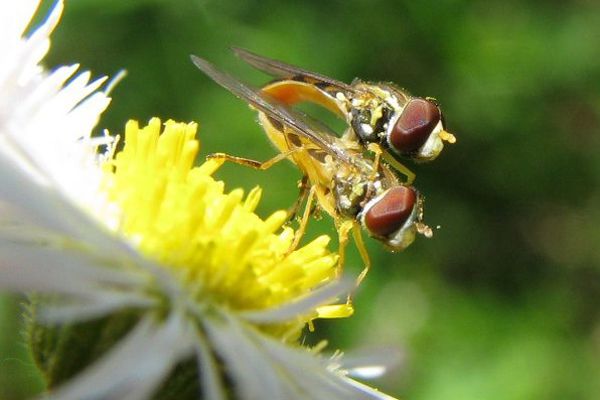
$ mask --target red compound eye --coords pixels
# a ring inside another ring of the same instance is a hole
[[[366,213],[364,220],[367,229],[373,234],[377,236],[387,236],[397,231],[405,223],[412,213],[417,199],[417,194],[413,188],[404,186],[400,186],[389,189]]]
[[[421,98],[417,98],[412,100],[407,104],[392,130],[390,134],[389,142],[392,148],[401,153],[409,153],[418,149],[424,144],[435,127],[439,122],[441,118],[441,114],[437,105],[430,101]]]

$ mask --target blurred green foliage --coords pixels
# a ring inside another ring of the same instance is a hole
[[[227,46],[236,45],[350,82],[354,77],[375,81],[393,81],[417,95],[436,97],[442,105],[449,129],[458,136],[458,144],[447,147],[435,163],[414,166],[417,187],[427,195],[426,222],[441,226],[430,241],[422,238],[401,254],[386,253],[376,241],[367,242],[375,266],[356,297],[356,315],[349,320],[318,323],[318,332],[335,347],[402,346],[405,363],[374,385],[407,399],[600,399],[600,12],[600,3],[594,1],[438,0],[419,1],[365,0],[283,2],[279,1],[83,0],[67,2],[62,22],[55,32],[47,66],[77,62],[97,75],[113,75],[123,67],[130,74],[114,91],[113,102],[99,126],[119,134],[128,118],[146,120],[153,116],[201,123],[202,155],[218,151],[263,160],[275,154],[247,106],[204,76],[189,62],[189,53],[197,54],[257,85],[269,80],[232,56]],[[0,312],[0,399],[18,399],[37,389],[21,348],[16,304],[8,299]],[[289,206],[296,197],[299,173],[287,162],[264,173],[228,165],[218,175],[231,187],[265,186],[261,214]],[[329,217],[311,224],[310,237],[321,231],[336,235]],[[361,262],[351,249],[347,270],[357,274]]]

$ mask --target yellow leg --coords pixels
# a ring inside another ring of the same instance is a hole
[[[349,220],[345,220],[337,226],[338,236],[338,262],[336,270],[336,277],[340,277],[343,270],[344,265],[345,261],[345,252],[349,237],[349,234],[353,227],[353,222]]]
[[[339,277],[342,271],[345,259],[345,250],[348,242],[350,230],[352,232],[354,240],[364,265],[363,269],[356,280],[356,288],[358,287],[367,274],[370,269],[371,264],[369,256],[361,234],[361,225],[356,221],[346,220],[338,226],[339,243],[338,256],[339,254],[338,265],[336,272],[336,276]],[[352,293],[350,293],[347,298],[346,304],[349,305],[352,303]]]
[[[367,274],[370,269],[371,265],[370,258],[362,237],[360,226],[358,222],[353,221],[353,237],[358,250],[364,265],[363,269],[359,275],[356,281],[356,286],[358,287]]]
[[[407,185],[411,185],[414,181],[416,176],[410,169],[401,163],[397,160],[391,155],[387,152],[383,152],[382,156],[388,164],[389,164],[396,170],[401,173],[405,175],[407,179],[405,182]]]
[[[294,251],[297,247],[306,230],[309,218],[312,212],[312,206],[314,201],[315,191],[315,186],[311,186],[308,195],[304,212],[301,220],[300,225],[295,233],[293,241],[287,253],[288,254]]]
[[[379,170],[379,165],[381,157],[381,156],[383,152],[378,144],[374,143],[370,143],[367,147],[369,151],[373,152],[374,154],[374,160],[373,165],[374,169],[373,174],[371,178],[374,180]]]
[[[300,190],[298,196],[296,200],[292,206],[288,208],[288,222],[295,218],[297,213],[300,206],[305,200],[308,193],[308,176],[304,175],[298,186]]]
[[[299,148],[295,148],[288,151],[281,153],[270,159],[266,161],[262,162],[246,158],[234,156],[224,153],[215,153],[207,155],[207,159],[218,159],[223,160],[259,170],[267,170],[275,164],[289,157],[290,155],[299,150]]]

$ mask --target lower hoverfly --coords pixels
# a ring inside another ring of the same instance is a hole
[[[287,105],[305,101],[323,106],[336,114],[346,121],[350,127],[345,134],[345,141],[358,141],[366,148],[374,152],[377,156],[382,155],[390,165],[407,176],[408,183],[414,181],[414,174],[397,159],[403,157],[419,162],[431,161],[439,155],[444,146],[444,141],[454,143],[456,139],[453,135],[445,130],[444,117],[435,99],[414,97],[404,90],[390,83],[370,83],[355,79],[350,85],[279,61],[267,58],[239,48],[233,48],[234,53],[254,67],[278,79],[264,86],[263,90]]]
[[[297,165],[304,175],[305,189],[300,197],[300,203],[306,198],[305,208],[292,248],[296,246],[303,234],[315,200],[321,208],[333,218],[339,235],[339,267],[343,266],[345,248],[351,231],[365,265],[357,281],[361,281],[369,270],[370,262],[360,234],[361,227],[393,251],[402,250],[412,243],[417,233],[431,236],[431,229],[422,222],[423,212],[423,197],[413,186],[400,182],[393,170],[386,163],[377,163],[365,156],[363,148],[336,136],[330,129],[280,101],[277,93],[271,93],[268,87],[258,90],[217,69],[207,61],[192,55],[192,61],[197,67],[216,82],[246,102],[259,113],[259,120],[269,138],[280,152],[276,157],[263,163],[222,153],[212,154],[210,158],[219,158],[259,169],[267,169],[276,162],[287,158]]]

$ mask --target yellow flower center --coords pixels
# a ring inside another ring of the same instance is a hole
[[[125,144],[123,150],[106,163],[104,187],[110,202],[117,205],[121,212],[119,231],[132,241],[144,255],[160,263],[177,275],[198,301],[208,300],[235,310],[261,310],[284,304],[335,278],[337,257],[326,249],[330,238],[323,235],[304,246],[289,253],[295,231],[289,227],[282,227],[288,217],[285,211],[277,211],[264,220],[254,213],[263,192],[257,186],[244,198],[242,188],[224,193],[224,184],[210,176],[222,165],[221,161],[209,160],[198,167],[192,167],[199,150],[199,143],[195,138],[197,125],[167,121],[161,134],[161,121],[154,117],[146,127],[140,128],[135,121],[128,121],[125,131]],[[315,317],[345,317],[351,315],[352,309],[348,304],[317,309],[310,315],[299,316],[288,324],[286,329],[293,325],[295,331]]]

